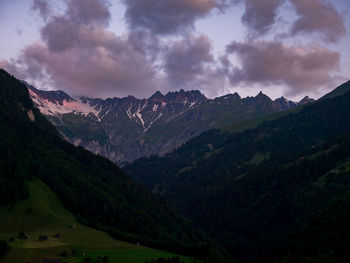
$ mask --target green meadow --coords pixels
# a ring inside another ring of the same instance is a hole
[[[15,263],[36,262],[40,263],[45,259],[61,259],[65,262],[72,263],[84,262],[89,256],[94,263],[97,258],[107,256],[110,262],[135,263],[142,263],[153,258],[164,257],[170,257],[175,255],[164,251],[153,249],[137,244],[133,244],[117,240],[113,238],[108,234],[79,224],[72,214],[64,208],[58,198],[45,184],[38,180],[28,182],[30,191],[30,198],[10,207],[0,207],[0,240],[7,240],[11,250],[4,257],[0,259],[0,263]],[[191,258],[180,256],[180,259],[187,263],[196,262]],[[21,231],[27,237],[23,238],[18,237]],[[39,236],[46,240],[39,241]]]

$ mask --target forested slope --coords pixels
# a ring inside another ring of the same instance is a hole
[[[126,168],[135,178],[163,196],[178,208],[231,252],[241,262],[283,262],[316,262],[325,261],[346,262],[348,258],[346,250],[350,237],[346,221],[350,220],[350,181],[349,177],[350,143],[350,92],[330,99],[324,99],[275,120],[264,122],[255,129],[230,135],[217,131],[208,132],[190,141],[180,148],[162,158],[158,157],[142,158]]]

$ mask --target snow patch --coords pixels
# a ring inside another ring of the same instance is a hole
[[[148,100],[146,100],[145,104],[142,106],[141,111],[148,105]]]
[[[156,104],[154,104],[153,107],[152,111],[155,112],[156,112],[159,106]]]
[[[95,115],[100,122],[99,114],[101,109],[98,111],[93,107],[86,103],[83,103],[81,99],[77,99],[76,101],[71,101],[63,100],[61,105],[58,103],[52,102],[46,99],[39,97],[35,92],[28,88],[31,99],[43,115],[59,116],[63,114],[73,113],[76,114],[82,114],[84,117],[91,113]]]
[[[139,119],[141,123],[143,128],[145,129],[144,120],[142,118],[142,114],[140,113],[141,109],[140,110],[140,106],[139,104],[138,109],[136,113],[136,115]]]
[[[131,118],[132,120],[132,115],[130,110],[131,110],[132,105],[131,105],[126,112],[126,113],[130,120]]]

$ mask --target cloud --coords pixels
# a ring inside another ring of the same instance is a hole
[[[50,50],[55,51],[63,51],[68,49],[79,43],[79,37],[81,26],[68,19],[64,17],[55,17],[41,30],[41,34],[42,38],[47,44]]]
[[[289,96],[294,96],[301,93],[314,92],[320,90],[328,85],[332,85],[334,79],[332,72],[338,69],[341,54],[319,46],[307,46],[293,47],[284,45],[280,42],[253,41],[251,42],[233,42],[227,46],[227,54],[235,54],[241,65],[240,67],[228,66],[226,61],[226,68],[229,68],[229,77],[232,85],[244,84],[245,85],[257,84],[264,85],[281,85],[286,87],[285,94]]]
[[[149,30],[152,33],[160,35],[167,35],[188,32],[189,29],[193,29],[195,21],[208,15],[212,10],[216,9],[221,12],[225,12],[229,8],[241,2],[245,3],[245,11],[242,17],[242,22],[249,28],[252,33],[259,35],[265,34],[276,21],[277,14],[277,10],[286,0],[196,0],[165,0],[161,1],[157,0],[123,0],[126,6],[125,18],[132,30],[137,29]]]
[[[51,85],[56,89],[64,89],[75,95],[79,95],[105,97],[114,95],[123,96],[131,94],[144,95],[158,88],[155,77],[155,70],[146,50],[150,40],[145,34],[132,34],[128,36],[119,37],[107,29],[109,18],[108,3],[102,0],[65,0],[67,8],[64,14],[58,15],[52,15],[42,29],[41,34],[43,42],[38,42],[28,46],[23,50],[21,55],[17,60],[6,63],[5,67],[15,74],[20,72],[20,77],[31,82]]]
[[[153,33],[161,35],[173,34],[175,33],[182,32],[193,26],[196,19],[206,16],[209,12],[220,5],[222,1],[214,0],[139,0],[123,0],[126,6],[126,11],[125,16],[128,23],[132,29],[145,29],[149,30]]]
[[[128,41],[136,51],[144,55],[150,61],[155,62],[159,56],[160,56],[163,49],[162,41],[155,35],[149,32],[142,30],[134,30],[128,34]]]
[[[242,17],[242,21],[254,34],[261,35],[267,33],[270,29],[273,24],[275,24],[276,19],[277,15],[277,10],[284,2],[284,0],[244,0],[245,4],[245,12]]]
[[[47,1],[45,0],[33,0],[32,5],[32,10],[37,11],[38,11],[41,17],[45,20],[52,14],[52,11]]]
[[[175,89],[183,88],[187,85],[199,85],[207,73],[209,64],[213,62],[214,60],[211,50],[211,42],[207,36],[203,35],[196,37],[192,35],[185,36],[185,38],[170,45],[164,53],[164,69],[168,80]]]
[[[88,24],[98,22],[107,25],[110,19],[109,2],[105,0],[63,0],[67,3],[68,8],[66,12],[66,16],[70,18],[73,22],[81,24]]]
[[[102,40],[109,35],[109,39],[114,37],[104,29],[108,25],[110,18],[110,14],[108,8],[108,2],[101,0],[64,0],[68,6],[65,14],[58,16],[53,16],[47,24],[41,30],[42,39],[46,42],[50,50],[55,51],[62,51],[82,44],[86,41],[85,45],[90,44],[94,38],[96,43],[96,37],[100,37],[103,33]],[[34,2],[38,0],[34,0]]]
[[[83,48],[79,47],[70,49],[65,52],[60,53],[51,51],[45,46],[38,43],[27,47],[22,57],[28,70],[32,71],[30,76],[36,79],[43,70],[49,75],[57,88],[61,87],[65,87],[69,89],[71,93],[76,94],[90,96],[99,96],[106,97],[112,94],[123,95],[131,94],[137,92],[142,94],[142,88],[150,88],[152,81],[154,72],[142,55],[132,49],[126,41],[115,39],[116,48],[107,48],[103,46],[96,46],[92,48]],[[40,64],[40,68],[35,66]]]
[[[26,47],[17,59],[0,63],[7,69],[22,79],[35,84],[40,88],[47,87],[66,90],[71,94],[95,97],[124,96],[128,95],[147,96],[158,89],[165,91],[173,89],[199,89],[207,95],[214,96],[230,89],[226,85],[279,85],[286,88],[285,93],[289,95],[316,91],[335,80],[334,74],[339,64],[340,54],[320,46],[287,46],[277,40],[272,42],[252,40],[268,32],[276,22],[279,7],[287,0],[123,0],[126,5],[126,15],[131,31],[119,37],[108,29],[111,18],[109,2],[104,0],[63,0],[67,6],[62,14],[54,13],[45,0],[33,0],[32,8],[42,16],[45,23],[41,30],[41,40]],[[204,35],[196,35],[190,31],[196,20],[209,14],[212,10],[217,9],[223,12],[228,8],[238,2],[245,3],[245,10],[241,20],[250,29],[251,41],[241,42],[232,42],[227,48],[226,54],[217,60],[214,56],[210,39]],[[307,32],[316,32],[323,35],[330,41],[338,39],[342,34],[338,23],[329,23],[323,27],[321,21],[313,26],[315,13],[319,15],[326,12],[325,20],[329,20],[331,11],[319,11],[332,7],[323,0],[290,0],[296,5],[298,17],[293,26],[292,35]],[[232,64],[231,55],[236,55],[235,65]],[[313,8],[316,3],[321,3],[321,8]],[[174,38],[169,38],[169,34],[178,34]]]
[[[346,34],[346,30],[343,17],[339,14],[332,4],[324,0],[290,0],[295,5],[296,11],[299,17],[294,23],[291,30],[291,33],[293,36],[301,33],[307,34],[312,33],[316,33],[322,37],[325,41],[332,42],[337,42],[340,38]]]

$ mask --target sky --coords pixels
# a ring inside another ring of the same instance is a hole
[[[350,6],[346,0],[139,0],[0,0],[0,67],[40,89],[49,90],[63,90],[74,96],[101,97],[121,97],[131,95],[141,98],[148,97],[158,90],[164,93],[181,89],[190,90],[197,89],[210,98],[236,92],[243,96],[255,96],[261,91],[273,98],[284,96],[297,101],[307,95],[314,98],[318,98],[338,85],[350,79]]]

